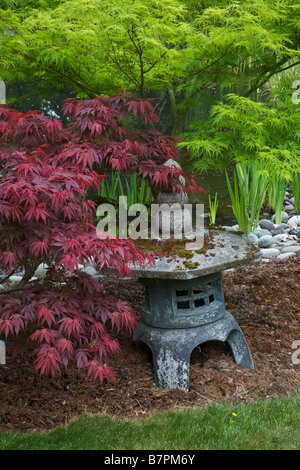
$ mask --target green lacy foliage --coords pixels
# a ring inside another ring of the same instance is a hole
[[[285,67],[288,62],[299,63],[299,2],[288,0],[254,0],[243,2],[220,0],[201,1],[189,0],[166,0],[162,1],[142,0],[86,0],[59,0],[47,2],[41,0],[37,2],[7,0],[1,3],[0,26],[1,41],[0,46],[0,77],[7,82],[26,81],[36,79],[73,88],[83,98],[110,94],[119,88],[129,90],[143,98],[154,90],[165,93],[172,112],[173,135],[177,135],[183,130],[188,112],[202,100],[204,91],[218,85],[244,87],[243,94],[249,96]]]
[[[286,97],[284,101],[279,97],[272,96],[267,103],[253,101],[249,98],[241,97],[234,94],[227,95],[224,101],[213,107],[209,121],[194,123],[193,132],[185,134],[180,145],[186,147],[196,162],[195,166],[199,169],[206,169],[211,166],[222,168],[234,162],[247,163],[258,161],[265,167],[268,172],[276,174],[290,180],[293,174],[299,172],[300,164],[300,111],[292,101],[293,88],[290,88],[290,96]]]

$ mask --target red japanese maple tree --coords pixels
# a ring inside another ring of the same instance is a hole
[[[99,239],[96,232],[95,221],[96,207],[93,201],[86,199],[86,189],[99,189],[103,177],[100,172],[109,169],[136,173],[149,180],[154,192],[162,190],[186,191],[179,177],[183,175],[188,183],[187,188],[194,192],[200,189],[195,180],[182,170],[162,165],[170,158],[177,160],[176,140],[153,128],[157,120],[149,101],[139,100],[129,93],[121,92],[109,98],[99,97],[92,100],[66,100],[63,107],[65,114],[70,115],[70,121],[66,129],[58,119],[50,119],[38,110],[22,113],[1,105],[0,112],[0,240],[0,268],[8,277],[16,270],[24,273],[21,283],[8,289],[0,291],[0,334],[16,345],[24,332],[31,331],[30,339],[36,343],[36,366],[41,375],[56,375],[61,369],[75,363],[79,370],[86,366],[88,375],[101,381],[113,376],[113,369],[108,365],[109,357],[120,349],[113,333],[123,329],[133,332],[137,322],[133,309],[126,303],[104,293],[101,284],[79,268],[79,264],[93,261],[100,271],[107,268],[117,271],[120,276],[131,274],[127,264],[145,264],[153,261],[151,256],[144,256],[130,239]],[[131,129],[124,124],[130,114],[153,127],[143,130]],[[42,279],[30,281],[40,263],[48,265],[47,275]]]

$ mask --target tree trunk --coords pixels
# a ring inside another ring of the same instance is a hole
[[[25,265],[25,273],[22,279],[16,286],[17,288],[21,288],[25,286],[28,282],[34,275],[35,272],[39,265],[39,263],[34,263],[36,264]]]
[[[175,121],[173,125],[172,134],[173,137],[179,136],[184,130],[185,128],[185,123],[188,111],[189,110],[184,109],[177,112],[177,116]]]
[[[177,108],[176,97],[173,89],[168,87],[168,91],[171,109],[172,125],[173,123],[172,130],[172,136],[175,137],[182,133],[184,130],[187,113],[187,110],[185,109],[178,110]]]

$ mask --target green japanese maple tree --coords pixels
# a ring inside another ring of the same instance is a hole
[[[171,109],[173,136],[182,132],[189,111],[201,101],[207,89],[217,86],[237,86],[243,96],[250,96],[264,85],[275,74],[288,67],[292,67],[299,62],[299,3],[291,0],[276,2],[269,0],[252,0],[245,2],[222,0],[166,0],[162,2],[150,0],[88,0],[84,2],[80,0],[25,1],[5,0],[1,2],[0,23],[0,78],[9,81],[42,79],[50,83],[72,86],[82,97],[113,94],[117,88],[133,91],[143,98],[156,91],[165,95]]]

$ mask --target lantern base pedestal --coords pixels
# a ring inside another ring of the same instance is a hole
[[[252,358],[245,338],[237,322],[227,310],[225,314],[220,320],[198,327],[174,329],[152,327],[140,321],[134,336],[134,340],[140,340],[149,346],[152,352],[154,372],[156,386],[163,388],[178,388],[188,392],[189,386],[189,379],[190,357],[191,353],[195,347],[202,343],[215,340],[225,342],[228,346],[236,363],[248,369],[254,369]]]

